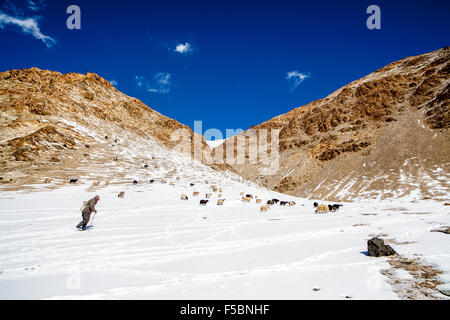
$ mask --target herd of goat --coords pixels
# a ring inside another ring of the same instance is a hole
[[[321,204],[314,202],[315,213],[322,213],[335,212],[339,210],[339,208],[343,206],[342,204]],[[267,201],[265,205],[261,205],[260,210],[262,212],[269,210],[271,206],[278,204],[281,206],[294,206],[296,203],[293,201],[281,201],[278,199],[272,199]],[[256,204],[262,204],[262,199],[257,196],[253,196],[252,194],[246,194],[240,191],[241,201],[249,203],[254,199]],[[222,206],[226,199],[222,198],[223,189],[218,187],[214,185],[211,185],[212,192],[217,192],[218,196],[217,205]],[[201,206],[206,206],[212,196],[212,193],[205,193],[205,199],[198,200]],[[183,200],[189,200],[189,197],[185,194],[181,194],[180,199]],[[201,194],[197,191],[193,191],[192,196],[196,197]],[[124,198],[125,194],[122,190],[117,197]],[[70,179],[70,183],[73,184],[78,182],[78,179]],[[168,182],[161,178],[160,183],[164,184]],[[136,185],[138,184],[138,180],[133,180],[132,184]],[[100,182],[94,182],[92,186],[98,186]],[[153,184],[156,180],[153,179],[149,180],[150,184]],[[190,187],[192,187],[196,184],[190,182]],[[170,181],[169,185],[174,185],[174,183]]]

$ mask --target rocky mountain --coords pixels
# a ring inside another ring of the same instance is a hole
[[[33,68],[26,70],[11,70],[0,74],[0,174],[2,183],[15,187],[41,182],[44,177],[66,180],[70,177],[102,175],[104,179],[124,177],[126,169],[141,168],[146,164],[154,169],[166,168],[169,173],[172,169],[162,155],[177,146],[181,139],[171,140],[171,134],[178,129],[186,130],[190,140],[196,136],[205,151],[209,150],[203,138],[194,134],[190,128],[153,110],[140,101],[116,90],[108,81],[93,73],[81,74],[72,73],[66,74]]]
[[[449,192],[450,119],[449,104],[449,77],[450,49],[447,47],[434,52],[397,61],[345,86],[323,99],[310,103],[251,128],[258,134],[260,129],[279,130],[279,167],[275,174],[264,174],[265,165],[261,159],[266,146],[260,145],[257,154],[246,154],[246,159],[257,157],[258,163],[224,165],[210,162],[208,156],[211,152],[203,137],[194,134],[190,128],[153,110],[141,102],[118,91],[107,81],[95,74],[66,74],[34,68],[0,73],[0,169],[0,182],[10,189],[29,187],[48,178],[65,183],[72,177],[108,180],[131,179],[130,172],[135,176],[148,178],[150,174],[168,178],[180,173],[180,162],[176,153],[180,140],[170,138],[172,134],[180,129],[187,133],[189,142],[197,138],[200,142],[202,161],[214,169],[227,170],[275,191],[297,196],[335,200],[351,200],[357,198],[380,198],[410,196],[416,199],[428,198],[447,199]],[[214,154],[231,143],[236,147],[237,138],[249,135],[250,129],[215,148]],[[187,153],[194,155],[194,147],[189,143]]]
[[[450,80],[450,49],[447,47],[437,51],[397,61],[341,88],[323,99],[310,103],[251,128],[258,134],[260,129],[279,129],[279,170],[274,175],[262,175],[263,166],[259,156],[257,164],[241,164],[232,166],[240,175],[277,191],[293,195],[320,199],[349,200],[356,198],[380,198],[410,196],[414,198],[425,198],[430,197],[447,199],[449,192],[450,138],[449,132],[450,120],[449,94]],[[247,130],[241,136],[249,135]]]

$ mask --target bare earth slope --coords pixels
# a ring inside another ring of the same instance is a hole
[[[193,136],[190,128],[151,109],[141,102],[118,91],[107,81],[95,74],[89,73],[85,75],[73,73],[65,74],[33,68],[26,70],[12,70],[0,74],[0,174],[4,179],[0,182],[9,184],[3,187],[13,188],[42,181],[46,177],[66,180],[70,177],[88,176],[96,173],[106,179],[120,176],[120,168],[141,169],[146,163],[152,170],[168,164],[160,156],[160,150],[172,149],[179,142],[170,140],[171,133],[178,129],[185,129]],[[206,144],[203,139],[203,147],[208,148]]]
[[[307,197],[340,200],[350,200],[356,197],[367,198],[384,198],[410,195],[416,198],[431,197],[446,199],[449,189],[450,127],[449,94],[450,51],[448,47],[434,52],[397,61],[359,80],[352,82],[323,99],[295,109],[250,129],[280,129],[280,169],[275,175],[267,176],[261,174],[261,164],[233,165],[234,169],[244,177],[280,192]]]

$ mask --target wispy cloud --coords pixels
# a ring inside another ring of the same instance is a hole
[[[53,38],[42,33],[40,30],[37,19],[31,18],[17,18],[0,12],[0,27],[2,30],[5,26],[10,25],[18,27],[23,33],[31,35],[37,39],[41,40],[45,43],[47,47],[51,47],[56,44],[56,40]]]
[[[185,44],[181,43],[177,44],[175,49],[173,50],[176,52],[183,54],[187,54],[189,52],[193,51],[192,45],[188,42],[183,43]]]
[[[2,11],[6,12],[10,12],[14,15],[24,14],[23,13],[23,11],[19,9],[9,0],[5,0],[0,10],[0,14]]]
[[[35,13],[41,10],[45,7],[45,0],[27,0],[24,8],[20,8],[15,5],[10,1],[6,0],[0,10],[0,29],[3,29],[9,26],[16,27],[20,31],[42,41],[47,47],[51,47],[56,44],[56,40],[50,36],[43,34],[40,29],[38,20],[42,17],[34,15],[26,18],[25,11],[31,11]]]
[[[167,73],[159,72],[154,75],[153,80],[153,86],[149,88],[149,92],[159,93],[163,93],[165,94],[170,92],[170,90],[171,74]]]
[[[171,79],[172,75],[168,73],[163,72],[155,73],[150,81],[144,76],[135,76],[135,80],[138,87],[142,88],[149,92],[154,93],[166,94],[170,92],[171,83]]]
[[[27,7],[32,11],[37,12],[41,10],[45,7],[46,4],[44,0],[28,0],[27,3]]]
[[[108,81],[112,84],[110,85],[117,86],[118,85],[118,81],[114,80],[113,80]]]
[[[289,80],[288,81],[288,86],[290,91],[292,91],[296,89],[304,80],[310,77],[311,76],[307,73],[304,73],[296,71],[289,71],[291,72],[287,72],[285,79]]]

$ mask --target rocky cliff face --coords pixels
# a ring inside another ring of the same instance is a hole
[[[280,166],[277,174],[266,176],[261,174],[262,164],[233,165],[234,169],[244,177],[280,192],[301,196],[334,200],[350,200],[356,197],[379,198],[410,195],[416,198],[430,197],[445,198],[449,193],[450,137],[449,133],[450,119],[449,94],[450,80],[450,49],[447,47],[434,52],[397,61],[359,80],[352,82],[323,99],[295,109],[252,128],[257,132],[261,129],[279,129]]]
[[[104,176],[108,176],[110,171],[106,168],[126,166],[129,161],[148,162],[158,156],[156,151],[161,148],[172,149],[178,144],[180,140],[171,140],[171,134],[178,129],[185,129],[192,140],[194,136],[190,128],[153,110],[138,100],[125,95],[117,90],[107,81],[95,74],[89,73],[85,75],[72,73],[66,74],[33,68],[26,70],[11,70],[0,74],[0,176],[4,177],[3,184],[13,178],[12,184],[17,186],[42,180],[43,176],[65,177],[82,175],[101,168]],[[199,137],[205,150],[208,148],[203,138]],[[133,149],[141,150],[140,154],[133,153]],[[142,145],[148,145],[147,149],[142,150]],[[159,165],[165,165],[162,158]]]

